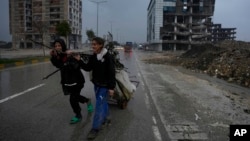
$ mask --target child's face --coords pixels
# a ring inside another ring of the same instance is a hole
[[[102,49],[102,45],[97,43],[94,39],[92,42],[92,46],[93,52],[97,54],[100,53],[101,49]]]
[[[58,42],[56,42],[54,47],[56,51],[62,52],[60,51],[62,51],[62,47],[60,43]]]

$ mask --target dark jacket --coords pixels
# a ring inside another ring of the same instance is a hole
[[[83,75],[81,71],[81,69],[79,63],[75,58],[71,57],[70,57],[62,56],[62,58],[52,57],[51,56],[51,60],[52,64],[58,68],[60,68],[61,76],[61,84],[65,86],[70,86],[76,83],[77,84],[84,84],[85,82],[84,76]],[[64,58],[66,57],[66,59]]]
[[[112,56],[107,52],[103,57],[103,61],[97,60],[97,55],[95,54],[92,55],[89,59],[88,63],[86,64],[82,61],[80,61],[81,67],[86,71],[92,71],[92,81],[95,85],[108,88],[109,89],[114,89],[115,87],[116,82],[115,81],[115,71],[114,60]]]
[[[56,56],[52,56],[50,60],[52,64],[56,67],[60,69],[61,75],[61,84],[64,86],[70,86],[74,84],[84,84],[85,82],[85,80],[83,74],[82,74],[79,62],[73,57],[71,56],[68,57],[66,54],[64,54],[67,49],[66,50],[66,46],[63,40],[61,39],[56,39],[54,43],[55,45],[55,42],[60,42],[60,45],[61,43],[63,53],[61,53]]]

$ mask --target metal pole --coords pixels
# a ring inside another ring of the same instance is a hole
[[[113,37],[112,30],[112,20],[111,22],[111,33]]]
[[[96,33],[98,37],[98,24],[99,20],[98,22],[99,18],[99,5],[100,3],[104,3],[108,1],[90,1],[96,3],[97,5],[97,23],[96,27],[97,25],[96,30],[97,30]]]
[[[99,13],[99,3],[97,3],[97,37],[98,35],[98,25]]]

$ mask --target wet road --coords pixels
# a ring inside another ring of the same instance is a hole
[[[88,132],[91,128],[92,119],[93,115],[88,115],[86,109],[86,105],[81,105],[82,108],[83,120],[79,123],[75,125],[70,125],[69,121],[74,115],[68,101],[69,97],[63,95],[59,84],[60,78],[59,73],[57,73],[46,80],[42,80],[42,78],[56,69],[49,63],[39,63],[39,64],[6,69],[0,71],[0,126],[0,140],[3,141],[25,141],[42,141],[46,140],[51,141],[84,141]],[[164,132],[162,125],[155,121],[158,117],[153,115],[157,112],[151,110],[152,103],[148,98],[143,84],[139,84],[136,92],[133,98],[129,101],[127,109],[121,110],[115,105],[110,105],[110,109],[112,124],[108,127],[101,131],[100,135],[94,140],[99,141],[128,141],[151,141],[164,140],[167,138],[164,134],[160,136],[161,129]],[[141,81],[141,76],[138,70],[136,59],[134,54],[125,54],[121,51],[120,56],[121,62],[128,68],[127,70],[132,80]],[[81,94],[92,98],[93,103],[95,102],[92,83],[89,82],[88,73],[83,72],[86,78],[85,88],[82,90]]]
[[[176,141],[184,140],[221,141],[229,140],[228,136],[230,124],[250,124],[250,114],[244,111],[250,111],[250,90],[206,75],[197,73],[174,66],[143,63],[142,59],[155,54],[151,52],[135,51],[131,54],[120,53],[121,62],[128,68],[130,79],[141,81],[134,96],[129,102],[127,109],[121,110],[115,105],[110,106],[112,125],[104,129],[95,140],[100,141]],[[32,141],[56,140],[65,141],[85,141],[87,134],[91,127],[92,119],[92,115],[88,115],[86,111],[86,105],[82,105],[83,120],[78,124],[70,126],[69,121],[73,115],[72,111],[69,104],[68,97],[63,95],[59,83],[60,79],[58,73],[46,80],[40,80],[46,75],[56,69],[49,63],[41,63],[39,64],[2,70],[0,72],[0,79],[1,83],[0,90],[0,140],[7,141],[19,140]],[[81,94],[90,97],[94,100],[93,85],[89,82],[88,73],[84,72],[87,82]]]

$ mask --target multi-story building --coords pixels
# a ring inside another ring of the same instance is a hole
[[[209,27],[208,25],[211,25],[210,17],[213,16],[214,10],[215,0],[150,0],[148,7],[147,36],[147,40],[151,47],[158,51],[172,49],[170,50],[183,49],[187,49],[196,44],[201,44],[211,42],[208,37],[212,34],[208,31]]]
[[[221,24],[212,24],[209,29],[210,34],[211,32],[210,41],[213,41],[211,42],[215,43],[226,40],[235,40],[236,38],[235,33],[236,35],[236,28],[223,28]]]
[[[35,41],[46,45],[50,45],[57,36],[56,31],[56,25],[61,22],[65,21],[69,23],[71,30],[71,34],[65,39],[70,49],[71,48],[77,48],[81,46],[82,40],[82,0],[9,0],[10,26],[10,32],[12,36],[12,43],[14,48],[33,48],[41,46],[41,45],[34,42]]]

